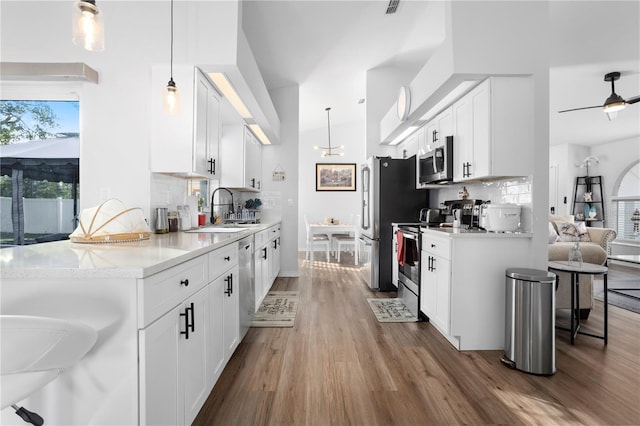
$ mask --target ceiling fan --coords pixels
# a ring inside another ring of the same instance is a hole
[[[609,72],[604,77],[604,81],[611,82],[611,94],[605,101],[603,105],[591,106],[557,111],[560,113],[568,112],[587,109],[602,108],[603,112],[607,114],[607,117],[611,120],[615,118],[617,114],[617,112],[625,108],[627,104],[633,104],[640,101],[640,95],[630,98],[626,100],[617,94],[615,92],[615,84],[614,82],[620,78],[620,72]]]

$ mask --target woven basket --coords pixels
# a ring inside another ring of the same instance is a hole
[[[98,206],[83,210],[80,215],[79,225],[70,236],[71,241],[77,243],[110,243],[127,242],[145,240],[150,238],[151,233],[140,208],[126,208],[121,201],[114,199],[110,199]]]

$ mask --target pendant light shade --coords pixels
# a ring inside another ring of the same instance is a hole
[[[170,27],[170,78],[164,90],[163,98],[164,102],[164,111],[169,114],[175,115],[180,113],[180,98],[178,89],[173,77],[173,5],[173,0],[171,0]]]
[[[81,0],[73,4],[73,33],[72,37],[73,43],[89,51],[104,51],[104,27],[103,14],[96,5],[95,0]]]
[[[321,157],[336,156],[344,156],[344,152],[337,152],[337,150],[341,150],[345,147],[342,145],[334,147],[331,146],[330,123],[330,116],[329,116],[331,108],[328,107],[324,109],[327,111],[328,135],[328,146],[326,147],[314,146],[314,149],[318,150],[322,149]]]

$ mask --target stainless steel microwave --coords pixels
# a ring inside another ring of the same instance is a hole
[[[427,153],[422,154],[418,157],[419,167],[419,184],[430,184],[441,183],[453,180],[453,136],[447,136],[443,144],[436,147]]]

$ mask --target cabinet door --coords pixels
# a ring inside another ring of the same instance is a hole
[[[206,143],[207,152],[205,158],[205,168],[207,175],[214,179],[219,179],[221,175],[221,164],[219,156],[221,127],[220,110],[220,100],[214,88],[209,85],[209,91],[207,113],[207,145]]]
[[[180,314],[184,312],[183,306],[178,306],[139,332],[140,423],[148,425],[179,425],[184,424],[184,415],[183,380],[181,372],[181,367],[184,362],[181,358],[182,353],[179,349],[181,336],[180,332],[184,329],[184,323]]]
[[[207,174],[207,160],[208,126],[209,88],[209,84],[205,77],[200,72],[196,72],[196,98],[195,117],[194,124],[195,128],[193,146],[193,170],[197,173],[204,175]]]
[[[451,261],[440,256],[432,256],[431,266],[436,295],[435,300],[435,316],[432,320],[441,330],[444,334],[450,334],[450,310],[451,266]]]
[[[263,248],[263,257],[261,260],[262,264],[261,269],[262,279],[261,277],[262,283],[262,287],[261,291],[262,295],[262,299],[268,293],[271,287],[272,283],[270,275],[270,270],[269,265],[272,254],[269,250],[269,243]]]
[[[469,97],[465,96],[453,105],[454,137],[454,147],[453,151],[454,159],[453,163],[454,181],[463,181],[469,178],[468,174],[468,170],[473,162],[473,118],[472,103]]]
[[[224,320],[224,303],[226,296],[225,292],[226,288],[225,273],[210,283],[209,288],[209,362],[208,375],[211,389],[220,376],[225,365]]]
[[[245,127],[244,135],[245,151],[245,186],[251,188],[259,190],[261,186],[261,146],[259,141],[247,127]]]
[[[263,264],[264,266],[263,258],[267,257],[266,251],[268,250],[266,246],[264,246],[255,251],[254,255],[255,293],[255,305],[256,313],[264,297],[263,290],[264,286],[263,281]]]
[[[186,312],[189,329],[189,334],[182,334],[180,346],[183,374],[185,410],[184,417],[185,424],[191,424],[211,391],[208,376],[208,370],[209,358],[208,354],[209,322],[208,314],[209,310],[209,287],[207,286],[188,299],[183,305],[184,312]]]
[[[473,118],[473,161],[470,169],[471,177],[476,178],[490,176],[491,172],[491,157],[490,153],[491,147],[491,123],[490,110],[491,106],[490,89],[490,80],[487,80],[470,92],[472,102]]]
[[[239,281],[239,272],[237,264],[227,272],[223,274],[224,286],[223,315],[224,313],[223,326],[223,332],[225,356],[225,362],[228,361],[235,350],[239,342],[239,314],[239,293],[238,289]]]
[[[436,119],[438,123],[438,129],[440,137],[441,143],[445,141],[446,136],[450,136],[453,135],[453,112],[451,106],[438,115]]]
[[[269,267],[270,271],[269,276],[270,284],[269,289],[277,277],[279,273],[280,269],[280,238],[279,236],[270,241],[269,246],[269,250],[270,254],[269,259]]]
[[[436,315],[436,278],[430,267],[432,257],[427,251],[421,251],[421,275],[420,298],[420,311],[427,316],[432,323]]]

